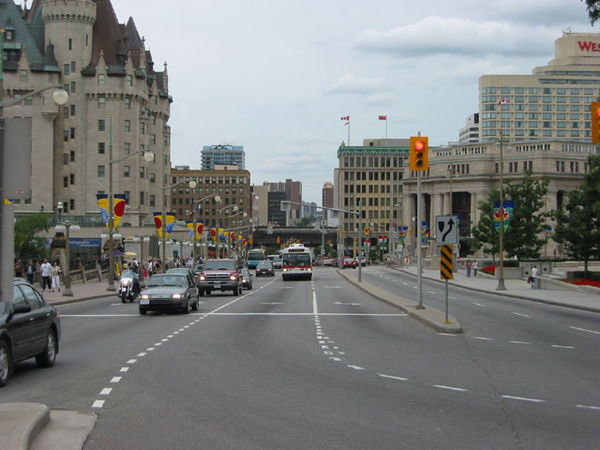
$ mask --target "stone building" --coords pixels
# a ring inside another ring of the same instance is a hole
[[[24,9],[16,5],[13,0],[0,0],[0,22],[4,28],[4,73],[3,98],[9,100],[44,87],[61,84],[69,95],[69,102],[61,108],[53,105],[51,90],[35,95],[18,105],[4,109],[5,117],[31,117],[33,122],[32,165],[33,186],[32,199],[15,204],[16,215],[42,210],[54,211],[59,201],[64,205],[64,214],[83,224],[85,215],[94,223],[101,219],[95,195],[109,192],[109,173],[112,165],[113,177],[112,192],[127,194],[127,205],[121,226],[152,223],[152,213],[160,204],[163,182],[167,180],[170,166],[171,131],[168,123],[172,99],[169,95],[167,68],[156,72],[152,58],[131,17],[125,25],[118,22],[110,0],[34,0],[30,8]],[[156,155],[152,162],[146,162],[141,153],[150,150]]]

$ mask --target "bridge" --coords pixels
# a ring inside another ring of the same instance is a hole
[[[299,241],[308,247],[314,248],[320,246],[322,241],[322,234],[320,230],[312,227],[287,227],[283,228],[277,227],[265,227],[261,226],[256,228],[253,234],[253,247],[264,246],[270,248],[279,248],[280,245],[292,239]],[[325,242],[331,241],[335,247],[337,240],[338,232],[336,227],[328,227],[324,229],[325,236],[324,238]]]

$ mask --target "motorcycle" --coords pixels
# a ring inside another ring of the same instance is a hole
[[[135,281],[133,277],[121,277],[119,281],[119,295],[121,299],[122,303],[133,302],[137,296],[137,293],[134,285]]]

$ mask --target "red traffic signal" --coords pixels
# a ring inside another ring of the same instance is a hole
[[[409,160],[409,166],[410,170],[417,171],[425,171],[429,169],[428,162],[428,137],[417,136],[419,137],[410,137]]]

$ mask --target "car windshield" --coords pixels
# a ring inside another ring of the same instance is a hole
[[[204,268],[206,270],[235,270],[236,266],[234,261],[220,260],[210,260],[212,261],[207,261]]]
[[[173,286],[182,287],[186,287],[186,280],[185,276],[173,275],[153,275],[147,283],[147,287]]]
[[[272,268],[272,264],[271,261],[263,261],[258,264],[257,268],[264,269],[268,269]]]

